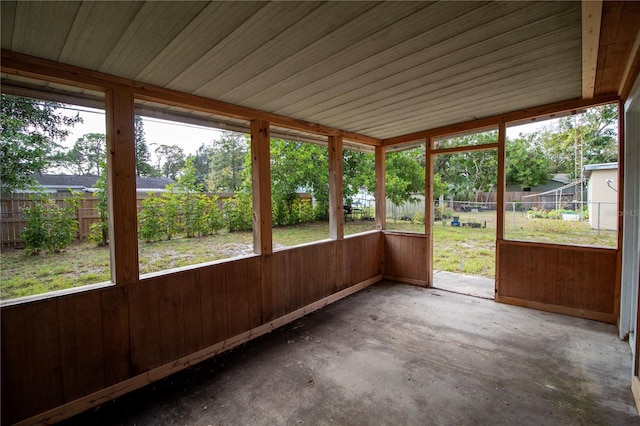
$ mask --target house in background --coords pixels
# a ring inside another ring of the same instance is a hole
[[[617,206],[618,192],[618,163],[603,163],[584,166],[585,176],[588,180],[588,207],[590,227],[593,229],[617,230],[618,222],[618,211]]]
[[[95,186],[99,176],[67,175],[61,175],[46,174],[33,176],[40,186],[41,191],[48,193],[68,193],[70,190],[84,192],[95,192]],[[174,180],[166,178],[158,178],[136,177],[136,191],[139,193],[166,192],[166,186],[174,183]],[[36,191],[35,190],[18,190],[14,193],[31,193]]]

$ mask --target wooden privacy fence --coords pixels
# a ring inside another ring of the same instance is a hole
[[[26,221],[23,214],[23,208],[33,206],[36,201],[32,200],[29,195],[18,195],[12,194],[7,196],[4,194],[0,200],[0,234],[2,247],[20,247],[24,244],[21,235],[26,225]],[[79,207],[77,211],[78,233],[77,238],[83,240],[87,238],[90,233],[91,224],[99,222],[99,215],[96,209],[98,202],[97,198],[92,194],[86,193],[81,197]],[[48,196],[60,207],[64,207],[67,200],[71,197],[71,193],[55,193]]]

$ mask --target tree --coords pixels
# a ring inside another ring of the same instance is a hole
[[[35,184],[33,175],[44,172],[51,163],[51,158],[60,147],[55,141],[63,139],[69,134],[65,127],[70,126],[82,121],[79,115],[72,117],[66,116],[56,110],[63,105],[57,103],[1,94],[0,128],[0,185],[4,193],[20,188],[25,188]]]
[[[506,149],[506,178],[507,182],[520,184],[521,188],[530,188],[546,182],[549,177],[549,162],[542,148],[536,141],[537,133],[527,135],[523,135],[513,140],[507,140]]]
[[[155,152],[158,158],[159,168],[163,177],[172,179],[176,179],[180,170],[184,167],[185,159],[185,155],[183,149],[176,145],[170,145],[162,144],[155,149]]]
[[[214,153],[214,149],[213,145],[209,146],[202,144],[198,149],[194,155],[189,156],[193,158],[192,162],[195,169],[196,181],[197,184],[201,185],[202,189],[206,187],[209,174],[211,170],[212,158]]]
[[[106,138],[104,134],[94,133],[84,135],[76,140],[73,147],[69,151],[63,155],[61,163],[72,170],[72,174],[81,175],[97,176],[100,175],[100,163],[105,160],[106,152]]]
[[[435,157],[434,166],[435,171],[441,176],[442,180],[447,186],[447,193],[456,200],[475,200],[479,192],[490,192],[495,187],[497,172],[497,156],[495,150],[481,150],[439,155]]]
[[[556,123],[542,131],[539,136],[540,142],[549,161],[549,172],[554,173],[568,173],[573,177],[581,175],[580,165],[614,162],[618,161],[617,130],[617,105],[609,104],[588,109],[582,114],[561,118]]]
[[[343,195],[347,202],[352,201],[352,197],[356,195],[361,189],[372,194],[375,190],[375,158],[373,153],[369,153],[344,149],[343,154]]]
[[[458,200],[475,200],[479,192],[489,192],[495,187],[497,172],[497,157],[496,150],[489,150],[471,151],[449,154],[437,155],[434,160],[434,174],[438,174],[447,187],[446,193]],[[440,143],[440,148],[451,147],[483,145],[497,142],[497,131],[478,133],[449,139]]]
[[[141,177],[156,177],[160,174],[158,170],[150,164],[150,159],[151,161],[150,155],[146,141],[146,137],[144,128],[144,124],[140,116],[136,116],[134,121],[135,143],[136,165],[136,176]]]
[[[271,179],[272,183],[273,217],[274,224],[281,225],[298,223],[302,221],[313,219],[326,219],[328,215],[328,148],[319,145],[273,138],[270,145],[271,161]],[[314,211],[305,210],[305,206],[301,203],[298,192],[305,191],[311,193],[315,202]]]
[[[223,132],[221,139],[214,142],[210,163],[210,171],[207,180],[207,187],[210,192],[234,192],[239,189],[242,184],[242,174],[245,164],[245,158],[248,154],[248,142],[246,136],[233,132]]]
[[[386,160],[386,196],[396,205],[400,205],[408,201],[414,203],[419,200],[414,196],[419,194],[424,195],[425,187],[425,174],[424,167],[420,165],[420,157],[424,158],[424,152],[419,148],[410,150],[388,153]]]

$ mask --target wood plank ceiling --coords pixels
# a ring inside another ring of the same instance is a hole
[[[426,129],[582,96],[581,33],[581,2],[208,2],[200,1],[94,2],[2,1],[2,48],[147,83],[383,139]],[[606,86],[612,80],[603,74],[606,64],[598,63],[600,79],[595,88],[598,94],[618,88]],[[618,61],[618,52],[609,51],[598,61]],[[615,43],[616,34],[602,32]]]

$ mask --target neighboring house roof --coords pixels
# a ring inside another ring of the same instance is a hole
[[[593,171],[604,170],[614,170],[618,168],[618,163],[616,162],[612,162],[614,163],[602,163],[585,165],[584,168],[584,175],[586,178],[590,178],[591,174]]]
[[[568,174],[564,173],[560,173],[555,175],[544,183],[537,186],[531,188],[530,192],[534,193],[538,193],[545,192],[557,189],[567,184],[572,182]],[[524,192],[519,184],[507,184],[506,188],[506,192]],[[574,187],[563,189],[563,194],[574,194]]]
[[[97,176],[63,175],[36,175],[34,177],[39,184],[45,188],[50,189],[65,190],[69,189],[82,190],[94,188],[98,178]],[[164,190],[167,185],[174,183],[174,180],[166,178],[153,178],[137,177],[136,180],[137,189],[150,191],[155,190]]]

